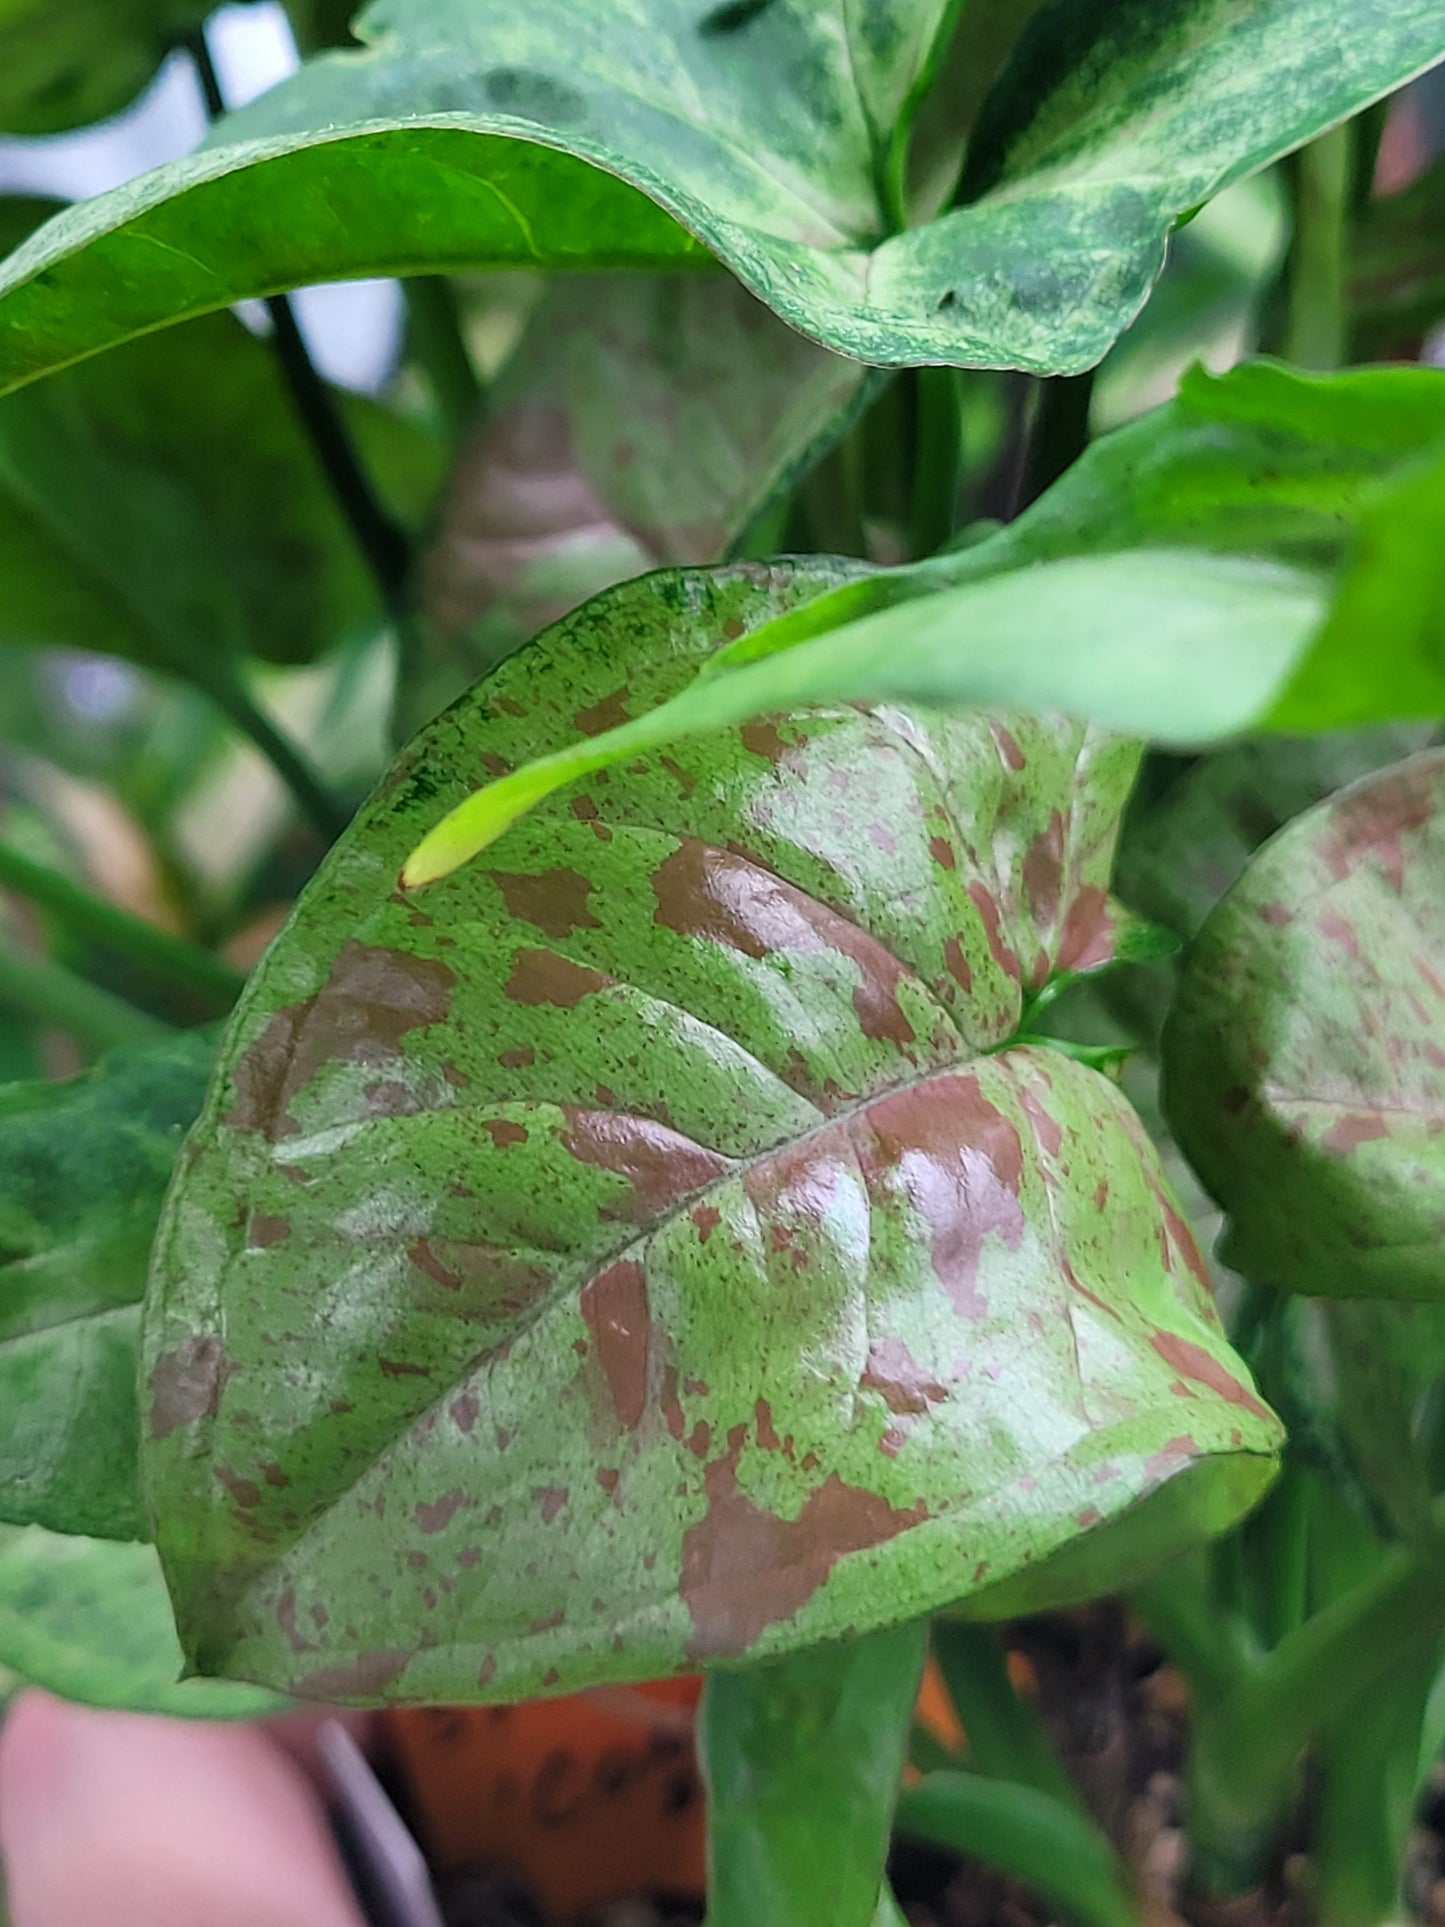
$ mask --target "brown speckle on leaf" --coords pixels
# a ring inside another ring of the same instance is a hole
[[[604,1376],[618,1422],[628,1432],[640,1423],[646,1401],[650,1317],[645,1276],[641,1264],[625,1259],[613,1263],[582,1287],[579,1303],[581,1315],[593,1339],[597,1361]]]
[[[402,1054],[402,1039],[412,1030],[445,1021],[456,977],[446,965],[398,950],[349,942],[336,954],[328,980],[313,997],[275,1012],[232,1068],[233,1104],[222,1120],[238,1130],[254,1131],[274,1141],[296,1130],[288,1108],[325,1065],[336,1060],[380,1067]]]
[[[184,1339],[175,1349],[159,1357],[148,1377],[148,1387],[151,1394],[149,1430],[152,1440],[166,1439],[175,1429],[217,1414],[226,1382],[234,1368],[217,1337],[208,1335]]]
[[[600,972],[575,963],[554,951],[522,948],[514,954],[512,971],[503,991],[504,996],[519,1005],[573,1008],[586,996],[610,986],[613,980]]]
[[[840,1557],[881,1544],[926,1518],[924,1504],[897,1510],[878,1494],[846,1484],[834,1473],[809,1493],[798,1515],[790,1521],[764,1509],[738,1489],[736,1451],[706,1467],[707,1512],[684,1533],[680,1593],[695,1626],[687,1651],[693,1660],[742,1656],[770,1626],[794,1617],[825,1582]]]
[[[486,873],[497,886],[510,917],[529,923],[553,940],[565,939],[580,930],[600,928],[598,919],[590,912],[589,899],[594,886],[590,879],[571,867],[558,867],[539,873],[516,873],[491,870]]]

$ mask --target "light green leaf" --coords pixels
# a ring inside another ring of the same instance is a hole
[[[1165,1035],[1166,1104],[1178,1141],[1230,1220],[1224,1253],[1235,1268],[1279,1288],[1319,1295],[1438,1299],[1445,1295],[1439,1228],[1445,1201],[1445,1052],[1441,1046],[1445,985],[1437,965],[1445,942],[1445,752],[1433,749],[1368,778],[1301,817],[1262,850],[1205,924],[1193,948]]]
[[[252,1718],[278,1708],[277,1697],[245,1686],[182,1678],[182,1658],[157,1557],[152,1547],[54,1534],[34,1526],[0,1530],[0,1664],[26,1681],[68,1698],[97,1706],[198,1718]]]
[[[708,1927],[755,1927],[759,1921],[788,1922],[790,1927],[874,1927],[880,1903],[893,1811],[905,1761],[910,1724],[926,1652],[927,1624],[914,1623],[745,1672],[718,1672],[707,1683],[700,1724],[700,1754],[709,1796]]]
[[[117,1050],[83,1076],[63,1083],[29,1083],[0,1088],[0,1449],[0,1520],[125,1540],[150,1536],[139,1492],[136,1378],[140,1297],[161,1202],[184,1132],[199,1111],[215,1050],[214,1032],[191,1032]]]
[[[898,130],[951,11],[946,1],[647,0],[546,1],[480,12],[465,0],[376,0],[356,25],[368,49],[324,56],[225,123],[210,147],[59,219],[19,255],[0,284],[0,385],[14,385],[167,322],[248,296],[321,279],[487,266],[682,266],[711,250],[788,323],[838,352],[886,365],[939,362],[1060,372],[1092,366],[1137,313],[1161,267],[1169,229],[1222,186],[1314,136],[1445,56],[1445,28],[1434,0],[1134,0],[1129,6],[1062,0],[1036,17],[983,111],[967,204],[902,232]]]
[[[171,48],[211,10],[205,0],[5,0],[0,10],[0,132],[28,135],[53,133],[110,117],[127,105],[148,83]]]
[[[228,315],[216,315],[160,339],[136,342],[101,365],[78,368],[37,390],[0,400],[0,570],[6,585],[0,639],[11,644],[70,647],[115,653],[205,682],[227,661],[247,652],[285,661],[308,660],[376,618],[375,594],[299,426],[270,349]],[[439,458],[426,437],[374,404],[356,401],[347,410],[366,460],[406,513],[420,514],[436,476]]]
[[[1419,534],[1445,507],[1445,375],[1433,370],[1379,370],[1310,378],[1261,362],[1217,380],[1199,373],[1174,402],[1098,443],[1026,516],[972,548],[912,568],[853,578],[721,652],[706,676],[663,708],[614,731],[532,763],[483,790],[432,831],[405,867],[417,885],[466,860],[551,790],[646,748],[754,714],[819,701],[887,701],[1059,708],[1172,745],[1200,745],[1258,727],[1291,731],[1439,714],[1445,707],[1445,599],[1438,587],[1445,551]]]
[[[1219,1331],[1197,1254],[1142,1130],[1112,1083],[1055,1050],[1018,1040],[1026,999],[1057,970],[1102,965],[1119,931],[1106,881],[1135,746],[1059,719],[826,708],[729,731],[607,773],[423,896],[395,887],[418,826],[462,794],[470,770],[506,764],[670,694],[718,645],[838,578],[835,564],[661,574],[598,599],[514,657],[418,739],[310,885],[237,1011],[216,1088],[165,1211],[147,1309],[148,1488],[188,1650],[198,1666],[338,1699],[491,1699],[771,1656],[900,1622],[1014,1576],[1029,1597],[1059,1597],[1053,1563],[1156,1493],[1153,1546],[1195,1539],[1213,1486],[1217,1527],[1268,1481],[1277,1432]]]

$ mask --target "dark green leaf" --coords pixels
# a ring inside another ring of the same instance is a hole
[[[675,690],[719,644],[839,577],[824,565],[660,575],[602,597],[517,656],[419,738],[299,902],[236,1016],[219,1085],[166,1211],[147,1319],[149,1487],[188,1650],[200,1666],[341,1698],[489,1698],[767,1656],[894,1623],[1006,1579],[1056,1598],[1051,1561],[1159,1490],[1153,1545],[1183,1536],[1240,1510],[1268,1479],[1277,1430],[1223,1341],[1194,1248],[1139,1125],[1111,1083],[1045,1046],[1003,1048],[1051,971],[1105,961],[1116,929],[1106,879],[1134,746],[1066,722],[833,708],[735,730],[606,775],[519,829],[494,856],[420,895],[397,890],[397,872],[420,824],[460,796],[475,767],[501,767]]]
[[[902,230],[898,128],[951,11],[947,1],[770,0],[759,6],[547,0],[481,12],[464,0],[377,0],[357,24],[368,50],[324,56],[227,122],[211,147],[60,218],[12,263],[0,299],[0,385],[14,385],[141,332],[245,296],[321,279],[474,266],[671,266],[712,251],[788,322],[836,351],[887,365],[935,361],[1065,372],[1094,364],[1143,305],[1174,224],[1224,185],[1310,138],[1445,56],[1445,29],[1435,0],[1189,0],[1063,0],[1038,17],[986,107],[971,177],[981,196],[923,226]]]
[[[29,135],[52,133],[107,118],[126,106],[151,79],[168,51],[211,10],[206,0],[6,0],[0,31],[0,131]]]
[[[892,1820],[927,1643],[927,1625],[916,1622],[746,1672],[716,1672],[708,1682],[701,1719],[700,1751],[709,1794],[708,1927],[755,1927],[759,1921],[787,1922],[790,1927],[873,1927],[879,1905]]]
[[[203,1718],[253,1718],[277,1707],[276,1697],[246,1686],[181,1678],[182,1658],[160,1569],[154,1548],[52,1533],[33,1527],[0,1530],[0,1664],[25,1680],[68,1698],[103,1707]]]
[[[0,1478],[0,1520],[121,1539],[149,1537],[138,1485],[136,1386],[139,1308],[156,1221],[183,1133],[199,1111],[215,1050],[214,1032],[194,1032],[116,1051],[83,1076],[64,1083],[28,1083],[0,1089]]]
[[[1195,943],[1165,1037],[1166,1100],[1178,1141],[1230,1219],[1225,1255],[1236,1268],[1278,1287],[1312,1294],[1436,1299],[1445,1294],[1439,1231],[1445,1200],[1445,1052],[1441,1046],[1445,983],[1438,966],[1445,946],[1445,751],[1429,751],[1365,780],[1303,816],[1263,849],[1206,923]]]
[[[1445,550],[1427,532],[1445,512],[1445,373],[1423,369],[1371,370],[1314,378],[1258,362],[1218,379],[1196,373],[1176,401],[1096,444],[1026,516],[974,546],[907,569],[854,578],[724,651],[697,684],[627,728],[556,753],[479,793],[426,840],[406,866],[418,883],[468,859],[538,799],[586,771],[761,711],[823,701],[889,701],[1058,708],[1170,744],[1201,744],[1256,727],[1296,731],[1445,712]]]
[[[160,339],[137,341],[101,365],[78,368],[39,389],[0,401],[0,570],[6,585],[0,639],[13,644],[79,647],[123,655],[204,681],[222,660],[246,652],[289,661],[310,659],[375,617],[375,597],[284,391],[271,350],[228,315],[217,315]],[[435,477],[438,457],[425,437],[371,403],[353,402],[347,409],[369,465],[412,515],[420,513]]]

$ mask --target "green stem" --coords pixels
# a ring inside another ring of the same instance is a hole
[[[1128,1600],[1187,1680],[1201,1705],[1228,1695],[1243,1678],[1256,1672],[1260,1654],[1238,1618],[1212,1597],[1208,1582],[1212,1563],[1204,1553],[1179,1561],[1132,1589]]]
[[[933,1623],[932,1640],[934,1654],[966,1736],[970,1760],[981,1774],[1034,1788],[1087,1819],[1087,1811],[1079,1794],[1057,1757],[1038,1709],[1019,1695],[1008,1677],[1005,1654],[994,1631],[986,1626],[939,1619]]]
[[[1190,1807],[1198,1874],[1207,1889],[1239,1890],[1254,1883],[1292,1796],[1297,1763],[1306,1746],[1364,1690],[1445,1626],[1445,1575],[1436,1561],[1397,1546],[1384,1553],[1369,1578],[1289,1634],[1266,1660],[1219,1699],[1202,1701],[1196,1718],[1190,1773]]]
[[[1034,1888],[1073,1927],[1140,1927],[1141,1913],[1122,1865],[1098,1827],[1038,1790],[959,1771],[931,1774],[901,1794],[895,1814],[896,1829],[978,1859]]]
[[[96,1054],[126,1043],[153,1040],[171,1034],[171,1027],[44,956],[0,946],[0,1002],[40,1023],[67,1031],[87,1053]]]
[[[209,951],[161,929],[86,890],[62,873],[35,861],[12,846],[0,842],[0,885],[13,889],[52,914],[75,933],[126,954],[169,981],[202,993],[223,1010],[230,1008],[245,983],[245,975]]]
[[[914,378],[917,415],[915,454],[910,507],[910,551],[915,560],[934,553],[956,532],[958,495],[963,450],[960,375],[954,368],[927,367],[916,370]]]
[[[1346,345],[1344,286],[1346,233],[1351,189],[1352,136],[1348,124],[1331,130],[1302,150],[1295,161],[1295,231],[1288,268],[1288,310],[1284,348],[1286,357],[1301,367],[1328,371],[1341,365]]]
[[[1025,467],[1018,504],[1019,512],[1028,507],[1071,466],[1087,447],[1094,380],[1094,370],[1076,376],[1051,378],[1043,381],[1028,438]]]
[[[1414,1809],[1423,1710],[1439,1666],[1439,1650],[1428,1647],[1407,1655],[1376,1687],[1360,1696],[1326,1735],[1322,1748],[1318,1815],[1314,1831],[1314,1894],[1316,1927],[1403,1927],[1406,1915],[1401,1892],[1404,1857]]]
[[[344,802],[329,787],[300,749],[262,710],[229,665],[218,665],[215,672],[204,677],[203,687],[236,727],[256,745],[285,783],[299,807],[327,842],[334,841],[349,824],[351,813]]]
[[[408,343],[432,390],[438,415],[454,442],[459,439],[479,416],[484,392],[465,342],[455,287],[446,275],[424,275],[408,278],[402,284],[407,311]]]

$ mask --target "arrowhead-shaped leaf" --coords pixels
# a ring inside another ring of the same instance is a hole
[[[1445,1222],[1445,830],[1445,751],[1431,750],[1366,779],[1298,819],[1260,852],[1204,925],[1192,950],[1165,1037],[1166,1100],[1178,1141],[1229,1218],[1225,1255],[1234,1267],[1276,1287],[1318,1295],[1445,1298],[1440,1226]]]
[[[148,1484],[185,1646],[199,1667],[337,1699],[504,1697],[769,1655],[892,1623],[1040,1568],[1036,1597],[1055,1597],[1050,1562],[1178,1481],[1185,1503],[1155,1505],[1145,1559],[1197,1534],[1202,1483],[1232,1517],[1267,1481],[1278,1430],[1222,1338],[1195,1248],[1139,1125],[1112,1083],[1045,1046],[1016,1042],[1026,997],[1056,970],[1105,962],[1115,929],[1107,872],[1136,748],[1071,722],[844,708],[769,719],[606,774],[526,822],[481,863],[414,894],[396,880],[419,823],[462,793],[470,777],[659,699],[718,644],[835,579],[822,566],[660,575],[598,599],[506,664],[418,739],[303,896],[233,1022],[215,1092],[166,1208],[146,1321]]]
[[[161,1201],[185,1130],[199,1111],[215,1053],[215,1033],[207,1030],[115,1051],[87,1073],[66,1083],[24,1083],[0,1091],[0,1520],[121,1539],[149,1536],[138,1481],[136,1390],[139,1306]]]
[[[324,56],[228,121],[210,148],[61,217],[12,263],[0,294],[0,386],[12,385],[182,316],[309,280],[477,266],[669,266],[715,254],[789,323],[839,352],[886,365],[939,362],[1057,372],[1093,365],[1138,312],[1161,265],[1169,229],[1225,184],[1290,150],[1445,56],[1445,34],[1436,0],[1130,0],[1058,0],[1034,20],[982,112],[961,207],[909,228],[901,183],[908,117],[940,53],[949,0],[588,0],[541,0],[480,10],[465,0],[376,0],[356,25],[367,49]]]

